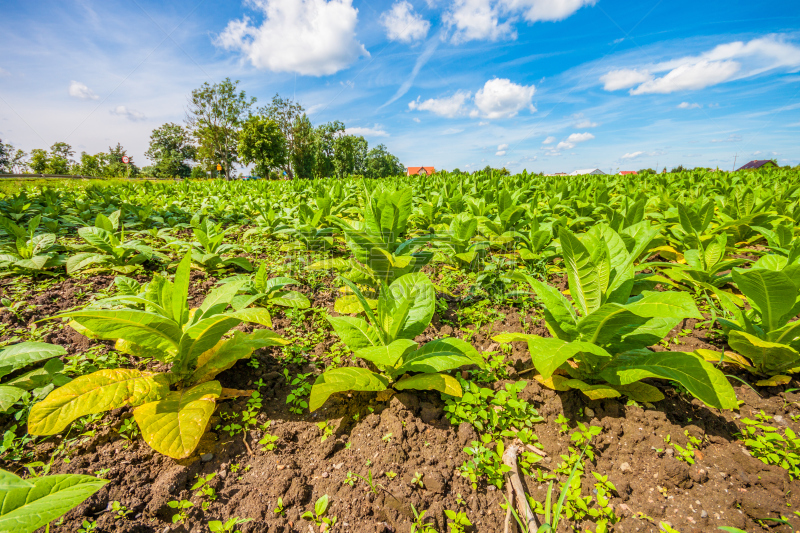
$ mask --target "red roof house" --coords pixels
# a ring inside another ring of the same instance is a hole
[[[431,166],[427,167],[408,167],[407,171],[407,175],[411,176],[412,175],[426,176],[435,173],[435,168]]]
[[[638,175],[638,172],[636,171],[620,171],[619,174],[622,175]]]
[[[770,160],[755,160],[747,163],[737,170],[758,169],[768,167],[777,167],[774,161]]]

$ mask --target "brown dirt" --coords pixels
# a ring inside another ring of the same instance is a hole
[[[309,523],[299,518],[324,493],[332,499],[328,514],[339,518],[334,531],[373,532],[407,532],[411,525],[411,505],[425,510],[439,532],[447,531],[444,509],[464,509],[474,526],[467,531],[493,533],[503,530],[504,514],[500,492],[482,482],[475,492],[457,470],[467,457],[462,449],[478,436],[470,425],[452,426],[442,412],[444,404],[437,393],[399,394],[384,402],[372,394],[337,395],[315,414],[293,415],[285,402],[289,393],[278,348],[257,351],[258,370],[241,361],[218,377],[225,388],[249,389],[261,378],[264,403],[258,422],[272,421],[269,433],[279,436],[274,453],[259,451],[260,429],[232,437],[215,429],[221,413],[244,410],[245,398],[221,403],[210,432],[194,456],[178,462],[153,452],[140,438],[131,444],[116,433],[123,419],[132,416],[128,408],[109,413],[95,426],[95,436],[70,441],[70,463],[58,457],[50,472],[91,474],[104,469],[111,483],[66,516],[63,524],[50,531],[75,532],[84,518],[97,519],[97,532],[206,532],[208,521],[238,517],[254,519],[239,528],[244,532],[309,533]],[[732,382],[743,404],[739,412],[718,412],[680,394],[666,381],[651,381],[667,398],[649,409],[614,400],[590,401],[579,392],[556,393],[531,380],[521,396],[535,405],[546,422],[533,427],[549,457],[537,465],[544,471],[553,470],[570,444],[568,436],[559,433],[555,418],[564,413],[573,429],[579,421],[604,428],[596,442],[596,461],[588,462],[583,494],[592,488],[591,470],[608,476],[618,489],[611,502],[620,519],[613,532],[659,532],[657,525],[635,516],[641,512],[658,522],[664,520],[683,533],[701,533],[725,525],[752,531],[789,532],[800,527],[791,510],[800,506],[800,483],[790,480],[785,470],[767,465],[749,455],[736,436],[741,426],[739,419],[762,411],[782,417],[774,423],[800,430],[789,414],[799,414],[800,395],[787,391],[798,384],[760,389],[761,397],[736,380]],[[526,332],[549,336],[543,322],[528,318],[518,308],[506,307],[504,320],[483,327],[470,341],[484,352],[500,349],[490,337],[502,331],[523,332],[521,318],[527,318]],[[719,349],[716,341],[689,319],[670,334],[680,343],[669,342],[669,350]],[[67,279],[56,289],[34,296],[40,303],[31,320],[80,304],[67,296],[77,283]],[[465,333],[446,322],[457,323],[457,301],[442,316],[436,315],[431,326],[418,338],[422,341],[449,335],[463,337]],[[682,446],[688,441],[684,431],[703,440],[695,465],[688,466],[663,448],[666,435]],[[218,474],[211,483],[219,497],[203,512],[200,498],[190,490],[196,475]],[[50,341],[70,347],[70,353],[79,353],[93,343],[67,327]],[[526,343],[515,343],[507,359],[512,377],[530,366]],[[373,495],[360,480],[352,487],[342,483],[348,472],[366,476],[370,469],[383,488]],[[194,501],[185,524],[172,524],[173,509],[166,502],[182,499]],[[217,280],[193,274],[190,295],[197,304]],[[310,295],[314,305],[331,311],[336,291],[326,288]],[[61,439],[54,438],[37,445],[32,460],[48,461]],[[127,519],[115,520],[109,506],[116,499],[133,511]],[[536,500],[544,500],[546,487],[527,477],[527,487]],[[332,420],[335,433],[322,443],[318,421]],[[795,528],[765,522],[763,528],[756,520],[787,516]],[[275,330],[284,331],[291,322],[279,312],[275,314]],[[335,339],[329,332],[314,356],[322,356]],[[423,473],[424,488],[412,487],[409,482],[415,472]],[[1,467],[23,474],[21,463],[0,461]],[[93,291],[106,286],[113,278],[91,279]],[[273,512],[279,496],[287,509],[285,518]],[[463,508],[456,503],[458,493],[467,502]],[[319,372],[309,363],[302,371]],[[384,472],[398,473],[391,481]],[[255,453],[248,453],[244,438]]]

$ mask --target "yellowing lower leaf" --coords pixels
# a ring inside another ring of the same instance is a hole
[[[722,362],[738,365],[742,367],[748,367],[752,368],[752,366],[746,358],[734,352],[728,351],[724,352],[724,356],[722,353],[711,350],[703,349],[699,349],[694,351],[705,360],[714,363],[719,363],[722,356]]]
[[[54,390],[42,401],[34,405],[30,412],[28,423],[28,432],[35,435],[52,435],[62,431],[74,420],[86,415],[99,413],[128,405],[134,406],[157,400],[167,395],[169,391],[170,379],[166,374],[154,374],[132,369],[105,369],[91,374],[78,377],[66,385]]]
[[[778,386],[788,384],[791,380],[791,376],[781,375],[776,375],[764,380],[760,380],[755,383],[756,386]]]
[[[313,386],[309,398],[309,411],[313,412],[324,404],[331,395],[335,393],[349,391],[384,391],[388,386],[388,380],[380,375],[363,368],[353,367],[344,367],[327,371],[318,377]]]
[[[591,385],[577,379],[568,379],[562,382],[562,385],[571,388],[577,389],[584,393],[589,399],[594,400],[619,397],[621,393],[613,387],[605,384]]]
[[[637,402],[648,403],[658,402],[664,399],[664,396],[658,388],[641,382],[635,382],[627,385],[615,385],[614,388],[630,399]]]
[[[174,459],[181,459],[189,456],[194,451],[205,431],[209,420],[215,409],[215,400],[220,396],[222,389],[219,382],[213,380],[182,391],[171,392],[164,399],[139,406],[134,411],[134,417],[141,430],[144,440],[155,450]]]
[[[414,389],[417,390],[435,390],[451,396],[460,397],[464,394],[458,381],[454,378],[446,374],[434,373],[427,373],[406,377],[401,379],[393,385],[396,390]]]
[[[560,375],[555,374],[546,379],[543,378],[540,374],[536,374],[534,377],[535,380],[544,386],[553,390],[560,391],[567,391],[572,389],[563,382],[570,380],[567,377]]]

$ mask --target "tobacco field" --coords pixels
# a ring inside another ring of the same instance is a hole
[[[792,532],[800,529],[800,320],[800,171],[776,169],[735,173],[696,171],[642,176],[497,176],[487,172],[384,179],[117,181],[103,184],[66,180],[2,189],[0,204],[0,532],[352,532],[356,533],[577,532]]]

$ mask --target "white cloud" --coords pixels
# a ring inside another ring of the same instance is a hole
[[[130,109],[123,105],[119,105],[110,111],[111,114],[124,117],[132,121],[138,121],[143,120],[146,118],[144,114],[138,111]]]
[[[388,137],[389,135],[384,129],[377,124],[375,124],[372,128],[368,127],[358,127],[346,128],[346,134],[350,135],[363,136],[384,137]]]
[[[604,89],[607,91],[614,91],[629,88],[641,83],[651,80],[653,77],[648,71],[640,71],[636,69],[620,69],[613,70],[600,77],[600,81],[604,83]]]
[[[430,99],[420,102],[420,97],[408,104],[410,110],[428,111],[440,116],[451,118],[463,113],[465,109],[465,103],[471,97],[471,92],[457,91],[453,96],[436,99]]]
[[[486,126],[490,124],[490,122],[486,121],[479,121],[478,126]]]
[[[698,103],[693,103],[683,102],[677,106],[677,108],[682,109],[697,109],[702,107],[702,105]]]
[[[598,126],[599,124],[588,119],[583,119],[576,123],[575,126],[577,128],[593,128]]]
[[[498,151],[502,151],[507,150],[507,149],[509,145],[507,144],[500,144],[502,145],[498,145],[497,149]]]
[[[600,77],[600,81],[604,83],[604,90],[611,91],[629,88],[632,95],[647,94],[666,94],[678,91],[697,90],[732,80],[750,77],[776,69],[796,70],[800,65],[800,47],[787,42],[780,36],[771,35],[746,42],[738,41],[717,46],[711,50],[696,56],[688,56],[640,68],[626,68],[613,70]],[[666,73],[657,78],[653,73]]]
[[[241,51],[256,68],[280,72],[292,72],[304,75],[319,76],[333,74],[349,66],[362,56],[369,56],[368,50],[356,39],[355,30],[359,11],[352,6],[352,0],[250,0],[251,4],[266,17],[261,25],[251,25],[248,17],[230,21],[215,43],[225,49]]]
[[[584,6],[595,4],[597,0],[454,0],[450,8],[443,16],[444,23],[453,31],[451,39],[455,44],[472,40],[497,40],[503,38],[516,39],[517,33],[513,25],[521,17],[530,23],[541,21],[556,21],[565,19]]]
[[[638,158],[638,157],[644,153],[643,151],[635,151],[637,152],[628,153],[624,154],[621,158],[623,160],[630,160]]]
[[[485,83],[484,87],[475,94],[475,104],[478,110],[471,113],[474,117],[479,114],[489,119],[508,118],[515,116],[521,110],[527,106],[534,113],[536,108],[530,103],[535,91],[535,87],[515,84],[508,79],[500,79],[496,78]]]
[[[464,129],[462,128],[449,128],[442,131],[442,135],[451,135],[460,133],[464,131]]]
[[[495,153],[496,156],[504,156],[507,152],[504,150],[500,150]]]
[[[413,6],[407,0],[402,0],[395,3],[389,11],[383,13],[379,20],[386,30],[387,36],[392,41],[410,42],[424,39],[427,35],[431,25],[430,22],[422,18],[422,16],[414,12]]]
[[[100,97],[96,94],[84,84],[78,81],[72,80],[69,87],[69,95],[76,98],[83,99],[87,99],[96,100]]]
[[[545,145],[555,142],[556,138],[553,136],[549,136],[541,143]]]
[[[421,121],[418,117],[414,117],[412,120],[417,123],[420,123]]]
[[[570,135],[567,139],[568,142],[575,143],[583,142],[594,139],[595,137],[593,134],[587,132],[583,133],[574,133]]]
[[[569,142],[565,142],[563,141],[558,143],[554,149],[554,151],[558,151],[564,149],[571,149],[575,147],[575,144]]]

